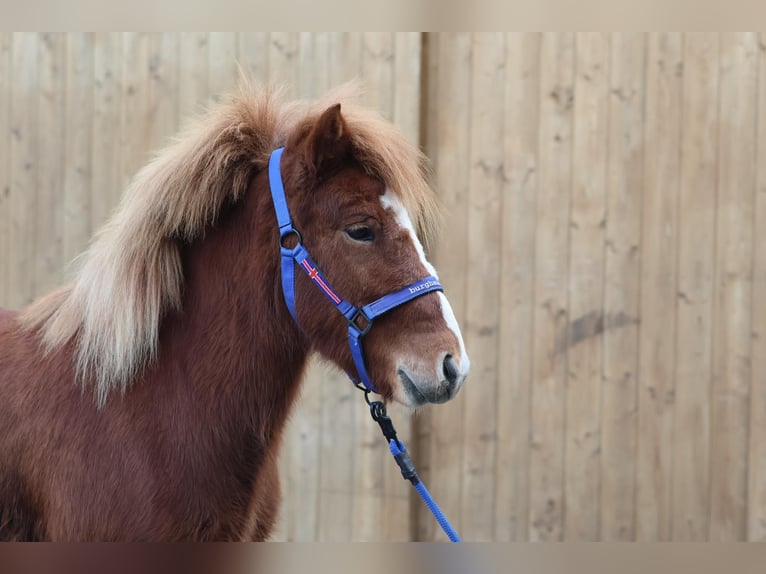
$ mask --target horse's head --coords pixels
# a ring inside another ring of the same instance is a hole
[[[362,306],[436,272],[426,258],[411,218],[400,196],[386,186],[382,178],[364,165],[364,150],[359,150],[338,105],[325,110],[315,122],[296,132],[287,143],[281,164],[283,178],[295,226],[302,234],[303,242],[334,289],[353,305]],[[367,370],[378,391],[385,397],[414,408],[428,403],[442,403],[454,397],[464,382],[469,369],[469,361],[458,325],[448,300],[441,292],[432,292],[412,300],[378,318],[364,339],[364,353]],[[350,373],[357,373],[348,343],[347,322],[304,273],[296,272],[295,294],[297,315],[300,325],[320,354]]]

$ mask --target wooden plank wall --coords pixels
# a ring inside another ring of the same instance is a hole
[[[112,210],[129,178],[186,118],[236,83],[238,61],[260,79],[287,82],[290,96],[311,97],[357,75],[366,82],[368,100],[422,146],[434,162],[436,181],[445,209],[445,229],[432,254],[464,332],[473,363],[471,378],[458,400],[410,416],[399,410],[396,421],[434,495],[466,540],[766,540],[766,305],[759,295],[766,286],[766,34],[358,34],[354,33],[0,34],[0,305],[17,309],[67,278],[67,265]],[[399,475],[355,391],[335,369],[313,364],[287,435],[281,463],[284,497],[277,540],[444,540]]]
[[[766,288],[764,225],[766,198],[766,43],[762,34],[617,34],[428,34],[425,54],[427,75],[425,149],[435,163],[438,188],[447,205],[447,235],[435,249],[436,261],[474,357],[473,372],[460,399],[418,419],[419,447],[428,455],[431,490],[467,540],[766,540],[766,308],[758,294]],[[421,511],[416,532],[424,539],[444,540]]]

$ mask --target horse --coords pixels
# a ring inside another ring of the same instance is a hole
[[[294,320],[285,300],[280,252],[300,240],[311,253],[317,269],[349,303],[359,307],[435,272],[423,253],[439,218],[439,204],[430,184],[427,158],[380,114],[359,104],[353,89],[344,86],[315,101],[285,101],[276,90],[244,84],[202,114],[133,177],[112,217],[93,237],[69,283],[16,312],[0,313],[0,541],[267,541],[276,522],[280,498],[277,459],[285,423],[298,394],[307,359],[313,352],[350,374],[357,371],[347,340],[349,323],[305,273],[294,275]],[[436,289],[378,318],[365,338],[364,359],[369,377],[384,400],[413,409],[454,398],[465,380],[470,363],[458,324],[446,297]],[[279,236],[267,165],[276,148],[283,148],[279,167],[297,238]]]

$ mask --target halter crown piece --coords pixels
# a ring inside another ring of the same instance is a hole
[[[295,286],[294,269],[295,265],[302,269],[345,318],[348,324],[348,339],[357,374],[347,373],[357,387],[360,383],[370,392],[377,392],[367,372],[362,345],[362,337],[369,332],[373,324],[374,319],[411,300],[435,291],[444,291],[437,278],[433,276],[428,276],[397,291],[388,294],[364,306],[357,307],[341,297],[332,289],[307,250],[302,244],[302,237],[298,230],[294,228],[288,207],[280,167],[280,162],[284,148],[280,148],[272,152],[269,163],[269,182],[280,235],[282,289],[285,301],[292,317],[298,323],[295,307]],[[294,247],[288,247],[284,242],[291,236],[298,240]]]

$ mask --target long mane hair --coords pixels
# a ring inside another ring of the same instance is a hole
[[[114,389],[125,389],[142,368],[156,357],[161,322],[164,315],[182,308],[184,283],[181,261],[181,245],[203,235],[206,228],[215,223],[223,204],[240,200],[254,174],[266,165],[270,151],[285,144],[290,134],[311,124],[326,107],[341,101],[357,161],[368,171],[385,182],[403,201],[425,242],[434,230],[438,212],[435,196],[430,188],[428,167],[423,155],[380,115],[356,103],[360,93],[358,84],[346,84],[315,102],[282,102],[281,90],[256,87],[244,77],[237,91],[193,122],[134,177],[112,218],[96,234],[86,252],[81,255],[73,282],[34,302],[19,315],[24,329],[39,331],[46,352],[52,352],[71,342],[75,345],[76,369],[80,380],[92,382],[100,405]]]

